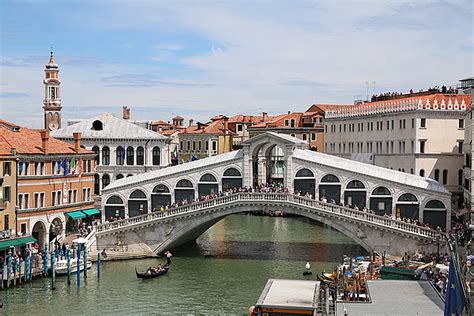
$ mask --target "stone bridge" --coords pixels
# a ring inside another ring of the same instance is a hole
[[[107,248],[108,245],[120,244],[132,247],[135,254],[147,255],[161,253],[195,240],[210,227],[228,215],[250,211],[269,210],[283,210],[287,213],[308,217],[336,229],[354,240],[369,252],[387,253],[397,255],[402,255],[406,252],[425,251],[435,251],[438,245],[444,246],[446,242],[446,236],[434,230],[349,208],[319,201],[289,193],[238,193],[209,200],[182,206],[162,212],[160,211],[101,225],[96,229],[97,249]]]

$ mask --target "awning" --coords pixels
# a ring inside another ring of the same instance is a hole
[[[85,214],[80,211],[73,211],[75,212],[70,212],[65,214],[68,215],[71,219],[76,220],[81,218],[85,218],[86,216]]]
[[[36,240],[35,238],[31,236],[26,236],[28,237],[23,237],[12,239],[11,239],[0,241],[0,251],[3,250],[8,249],[12,247],[24,246],[24,245],[36,242]]]
[[[100,211],[94,208],[90,209],[82,210],[82,212],[88,216],[92,216],[98,214],[100,214]]]

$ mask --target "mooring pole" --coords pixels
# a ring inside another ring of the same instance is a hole
[[[80,287],[80,256],[81,248],[81,244],[78,244],[77,253],[77,263],[76,267],[77,273],[77,283],[79,289]]]
[[[51,253],[51,265],[52,281],[52,290],[56,289],[55,288],[55,263],[56,255],[55,253]]]
[[[83,252],[84,252],[83,258],[84,266],[84,278],[87,278],[87,249],[86,244],[84,244],[84,248]]]
[[[100,253],[98,253],[97,269],[98,272],[97,277],[98,275],[98,280],[100,280],[100,263],[101,265],[100,257]]]
[[[70,263],[71,265],[70,249],[67,249],[66,253],[67,261],[67,284],[70,285],[71,283],[70,275],[71,269]]]

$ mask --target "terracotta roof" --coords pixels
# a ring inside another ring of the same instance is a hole
[[[297,128],[302,126],[302,118],[304,114],[300,112],[292,112],[288,114],[283,114],[275,116],[269,117],[269,118],[266,122],[262,122],[249,127],[250,128],[265,128],[269,127],[278,128],[287,128],[290,126],[288,125],[284,125],[286,120],[290,121],[292,119],[296,120],[295,121],[295,126],[293,127]]]
[[[176,120],[184,120],[184,118],[178,115],[173,118],[171,119]]]
[[[161,134],[165,136],[169,136],[173,135],[173,134],[178,132],[179,134],[180,130],[174,129],[170,129],[168,130],[164,130],[160,132]]]
[[[158,121],[154,121],[153,120],[152,125],[171,125],[171,124],[163,120],[156,120]]]
[[[352,107],[355,105],[351,104],[314,104],[305,112],[319,112],[319,110],[323,112],[330,111],[334,111],[343,108],[348,107]]]
[[[191,126],[187,128],[184,132],[184,134],[212,134],[223,135],[225,134],[224,127],[224,121],[222,120],[216,120],[212,122],[207,124],[198,123],[198,125],[194,125]],[[236,134],[229,129],[228,129],[227,134]],[[200,125],[200,128],[197,126]]]
[[[407,97],[390,100],[363,103],[355,106],[342,108],[325,113],[331,117],[369,115],[376,113],[385,113],[409,110],[427,110],[425,109],[444,111],[465,111],[471,109],[471,96],[466,94],[447,94],[435,93],[430,95],[418,96],[413,96],[407,95]]]
[[[44,154],[42,147],[42,140],[40,130],[31,129],[22,127],[16,132],[12,127],[17,125],[6,121],[0,120],[0,152],[4,155],[7,148],[9,153],[12,148],[16,148],[18,154]],[[48,154],[76,154],[73,144],[56,139],[50,136],[47,144],[48,148]],[[92,151],[81,148],[79,150],[79,154],[92,154]]]
[[[238,114],[240,115],[236,115],[229,118],[229,123],[259,123],[263,121],[263,116],[253,115],[246,115]]]

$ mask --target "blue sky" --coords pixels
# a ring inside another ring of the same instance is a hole
[[[60,68],[64,125],[67,119],[90,117],[105,112],[121,113],[121,107],[126,104],[132,108],[132,118],[146,120],[169,119],[176,114],[203,121],[215,114],[255,114],[264,111],[274,114],[289,111],[303,111],[314,103],[352,103],[355,96],[366,95],[366,82],[370,82],[369,93],[426,89],[430,86],[456,84],[459,79],[473,75],[473,15],[470,1],[220,1],[137,1],[4,1],[0,5],[1,30],[0,117],[29,127],[42,128],[43,70],[52,45]]]

